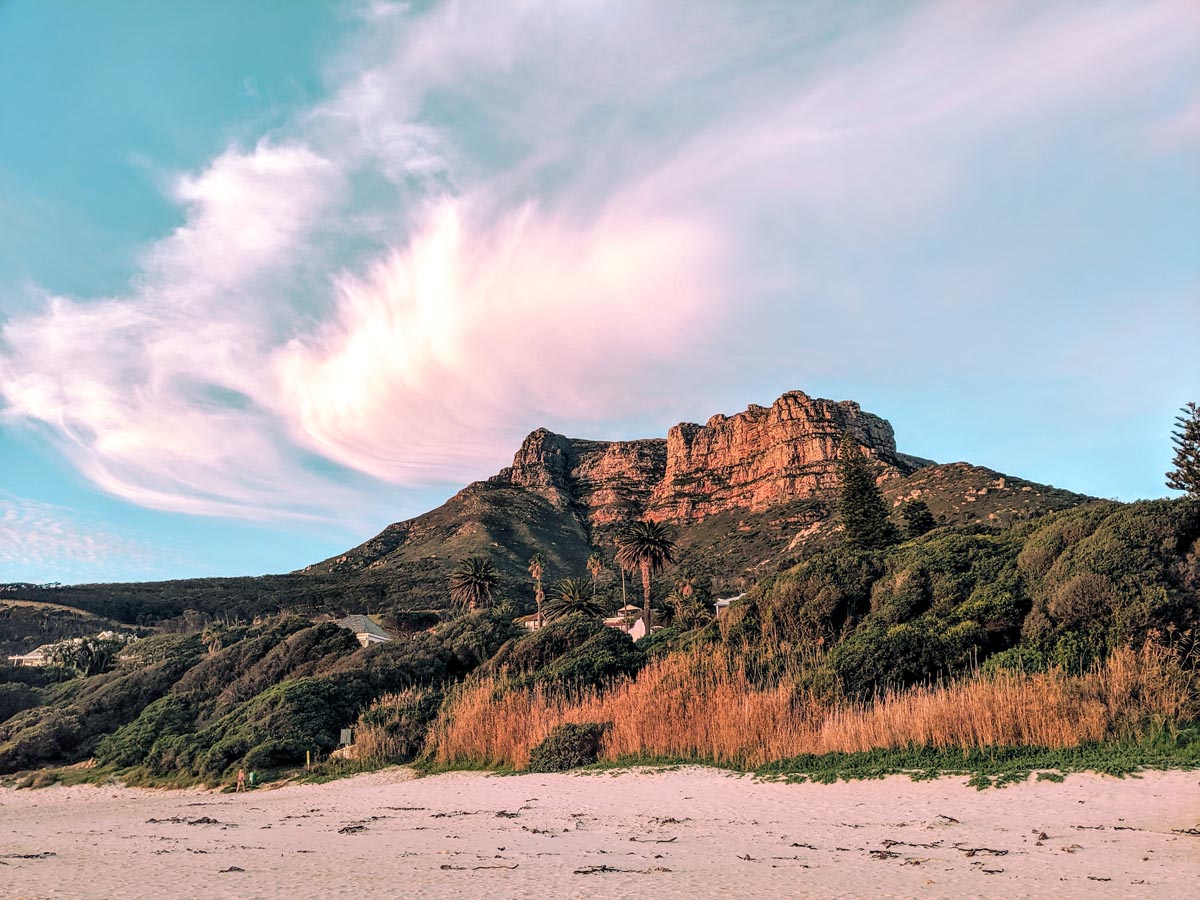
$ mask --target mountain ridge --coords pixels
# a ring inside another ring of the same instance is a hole
[[[467,485],[440,507],[390,526],[358,547],[300,570],[304,573],[339,574],[396,568],[423,582],[433,577],[443,579],[457,559],[478,553],[492,556],[502,572],[523,583],[525,563],[537,551],[546,556],[550,573],[577,574],[591,551],[610,559],[614,534],[624,523],[645,517],[677,526],[682,564],[713,576],[734,590],[812,542],[829,538],[836,530],[837,447],[843,433],[850,432],[878,468],[878,481],[893,508],[908,499],[925,499],[944,524],[1006,524],[1019,518],[1089,502],[1091,498],[965,463],[941,464],[897,450],[892,424],[851,401],[832,401],[789,390],[768,407],[752,404],[736,415],[715,414],[703,425],[685,422],[672,426],[666,437],[618,441],[571,438],[541,427],[528,434],[515,453],[513,463],[490,478]]]

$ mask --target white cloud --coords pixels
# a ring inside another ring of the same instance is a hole
[[[54,571],[57,579],[70,581],[78,577],[100,577],[133,566],[149,573],[160,571],[175,555],[158,548],[150,549],[139,543],[114,533],[67,508],[24,498],[0,490],[0,570],[6,580],[36,580],[40,572]]]
[[[518,433],[547,420],[604,423],[714,390],[710,379],[737,334],[740,355],[785,354],[814,319],[844,327],[856,311],[830,312],[827,297],[853,298],[854,280],[810,262],[918,231],[957,201],[986,151],[1036,155],[1075,127],[1135,146],[1152,130],[1195,135],[1172,121],[1195,97],[1164,105],[1155,100],[1200,49],[1191,4],[925,4],[872,21],[852,10],[757,4],[745,13],[723,4],[447,3],[422,13],[378,3],[364,7],[365,31],[333,64],[331,97],[249,150],[231,148],[173,186],[185,223],[146,252],[141,273],[123,296],[97,299],[49,297],[42,311],[9,319],[0,351],[0,393],[9,417],[40,422],[91,481],[115,494],[155,508],[247,517],[344,515],[356,492],[312,466],[310,454],[406,487],[480,476],[504,461]],[[765,332],[735,326],[763,315],[764,297],[783,294],[790,309]],[[803,362],[811,371],[845,353],[838,341],[810,341]],[[814,24],[833,15],[833,41]]]

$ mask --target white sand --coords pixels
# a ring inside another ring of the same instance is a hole
[[[460,773],[417,779],[399,768],[323,785],[293,786],[238,795],[80,786],[30,790],[0,789],[0,896],[29,898],[242,897],[841,897],[1152,898],[1195,897],[1200,883],[1200,836],[1185,832],[1200,826],[1200,772],[1150,773],[1137,780],[1073,774],[1063,784],[1030,782],[979,793],[959,777],[916,783],[902,777],[831,785],[765,783],[705,768],[670,771],[505,777]]]

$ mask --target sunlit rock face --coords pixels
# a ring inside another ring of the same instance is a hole
[[[880,463],[880,477],[908,474],[927,462],[896,453],[893,429],[887,421],[863,411],[857,403],[814,399],[799,391],[786,393],[768,408],[755,405],[734,416],[715,415],[704,426],[687,422],[671,428],[666,439],[611,442],[570,439],[541,428],[526,437],[512,464],[491,480],[537,491],[556,503],[573,507],[597,527],[644,516],[679,523],[701,519],[711,514],[732,509],[762,510],[789,500],[807,498],[835,485],[838,444],[847,431]]]

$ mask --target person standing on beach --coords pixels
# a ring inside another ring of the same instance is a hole
[[[236,792],[244,792],[246,789],[246,775],[245,770],[240,768],[237,774]]]

